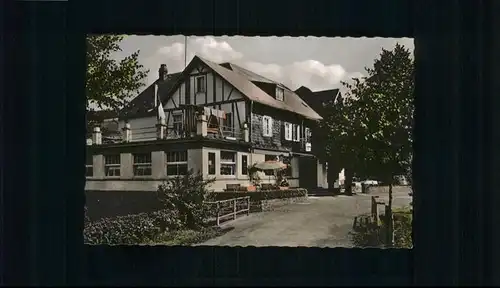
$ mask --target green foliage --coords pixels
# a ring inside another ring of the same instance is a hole
[[[295,198],[302,197],[306,197],[308,192],[307,189],[301,188],[297,188],[298,189],[276,190],[254,191],[248,192],[250,191],[234,192],[211,192],[213,199],[218,200],[224,200],[236,198],[249,196],[251,202],[266,200],[279,199]]]
[[[87,60],[87,74],[86,85],[88,105],[92,103],[96,104],[100,108],[108,108],[115,110],[122,108],[131,97],[138,93],[140,88],[144,86],[143,80],[147,77],[148,70],[143,70],[143,66],[138,63],[139,50],[135,52],[119,61],[112,59],[112,54],[121,50],[119,43],[123,40],[124,36],[112,35],[89,35],[86,40],[87,42],[87,50],[86,54]]]
[[[347,92],[339,102],[327,104],[325,120],[321,124],[327,135],[325,146],[327,155],[338,161],[349,173],[354,172],[360,175],[370,175],[390,184],[393,175],[400,174],[407,175],[411,168],[413,114],[414,64],[409,51],[397,43],[393,50],[382,50],[379,58],[374,61],[373,68],[366,68],[369,77],[354,78],[352,82],[343,82]],[[349,178],[346,174],[346,182],[349,182]]]
[[[413,219],[411,211],[403,211],[399,212],[393,212],[394,224],[394,248],[412,248],[413,244],[412,237],[412,219]]]
[[[356,247],[386,247],[387,245],[386,240],[387,226],[385,215],[381,215],[381,221],[377,224],[371,222],[370,215],[362,215],[357,217],[356,221],[358,224],[353,227],[354,229],[350,234],[351,240]],[[408,207],[403,209],[400,209],[393,212],[394,226],[394,242],[392,247],[397,248],[412,248],[412,211]]]
[[[189,228],[198,228],[204,226],[211,213],[210,205],[204,203],[211,200],[211,193],[207,188],[207,186],[215,181],[215,179],[204,180],[201,172],[195,173],[190,169],[187,174],[170,179],[158,187],[157,196],[167,210],[176,211],[179,221],[185,226]]]
[[[362,215],[355,218],[356,222],[350,235],[352,243],[357,247],[364,247],[362,248],[370,247],[374,247],[378,248],[383,247],[385,240],[385,227],[372,222],[371,215]]]
[[[209,227],[196,230],[190,230],[182,229],[174,231],[159,234],[154,240],[153,244],[172,245],[190,245],[200,243],[219,236],[223,234],[228,231],[219,227]]]
[[[115,35],[89,35],[86,39],[87,50],[86,55],[87,62],[86,81],[87,110],[105,110],[114,111],[117,115],[129,102],[131,98],[139,93],[140,89],[145,85],[144,80],[147,76],[149,70],[145,70],[142,65],[138,63],[139,50],[120,60],[113,59],[113,54],[122,50],[118,44],[125,38],[123,36]],[[100,123],[96,120],[87,120],[87,131],[92,131],[92,127]],[[103,131],[103,135],[107,135],[107,131]],[[110,132],[109,135],[115,134]]]
[[[165,210],[161,210],[150,213],[143,213],[132,215],[122,216],[111,218],[107,218],[94,222],[87,222],[84,229],[84,242],[87,244],[102,244],[119,245],[124,244],[133,245],[152,241],[158,234],[178,228],[180,224],[177,220],[177,216],[171,211]]]

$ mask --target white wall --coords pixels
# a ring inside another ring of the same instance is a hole
[[[151,116],[149,117],[130,119],[129,123],[131,127],[132,137],[132,141],[138,141],[155,140],[157,136],[156,131],[156,125],[157,123],[156,116]],[[125,125],[125,121],[119,121],[119,128],[121,132]]]
[[[164,151],[156,151],[152,153],[152,177],[136,176],[133,175],[132,153],[121,153],[121,176],[114,179],[104,177],[104,159],[102,155],[93,155],[94,173],[94,177],[87,178],[85,190],[104,190],[155,191],[160,183],[162,183],[166,176],[166,157]],[[265,160],[265,154],[259,153],[247,153],[234,150],[236,154],[236,171],[235,175],[220,175],[220,156],[221,150],[212,148],[188,149],[188,169],[192,169],[196,172],[201,171],[205,179],[216,177],[216,181],[208,188],[217,191],[223,191],[227,184],[239,184],[243,186],[247,186],[251,185],[248,175],[243,175],[242,170],[243,164],[241,159],[243,155],[247,156],[248,166]],[[208,155],[209,151],[215,153],[215,175],[208,175]],[[299,174],[298,158],[292,158],[292,178],[298,178]],[[275,183],[275,176],[267,176],[261,173],[261,183]],[[290,186],[295,187],[299,186],[299,179],[289,179]]]

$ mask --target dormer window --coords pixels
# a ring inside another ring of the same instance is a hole
[[[202,76],[200,76],[196,77],[196,93],[203,93],[205,92],[205,88],[206,80],[204,75]]]
[[[276,99],[280,101],[284,101],[284,89],[280,87],[276,87]]]

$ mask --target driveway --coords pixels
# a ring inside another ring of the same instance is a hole
[[[349,238],[349,233],[352,228],[354,217],[360,214],[369,213],[371,208],[371,195],[380,195],[379,200],[387,201],[388,195],[384,189],[379,189],[373,193],[350,196],[338,196],[312,197],[300,203],[291,204],[280,207],[272,211],[252,214],[230,222],[223,226],[233,226],[234,229],[219,237],[207,241],[199,245],[224,246],[280,246],[333,247],[352,247]],[[411,198],[408,194],[408,189],[404,187],[398,187],[393,194],[393,207],[400,207],[409,205]]]

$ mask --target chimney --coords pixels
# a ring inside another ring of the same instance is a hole
[[[102,143],[102,134],[99,126],[95,126],[93,130],[92,139],[92,144],[95,145],[101,145]]]
[[[161,65],[158,71],[159,80],[162,81],[166,80],[168,77],[168,70],[166,64],[161,64]]]

